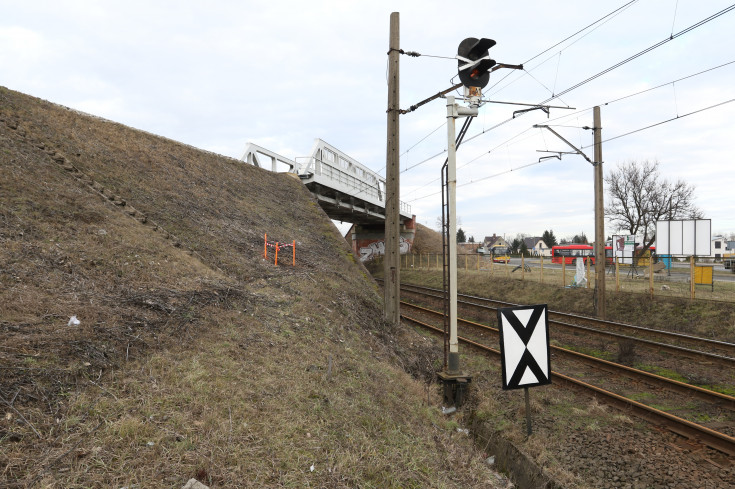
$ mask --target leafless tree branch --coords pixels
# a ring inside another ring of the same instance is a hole
[[[682,219],[702,219],[702,212],[694,204],[694,187],[681,180],[672,182],[660,176],[658,160],[639,162],[632,160],[621,164],[606,176],[605,180],[609,203],[605,209],[606,216],[616,230],[629,232],[630,234],[643,237],[643,252],[655,243],[655,229],[656,221]]]

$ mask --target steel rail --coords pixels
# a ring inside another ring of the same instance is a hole
[[[695,440],[730,456],[735,456],[735,438],[651,407],[565,375],[552,371],[553,379],[561,380],[569,385],[581,387],[601,395],[611,404],[619,408],[630,410],[633,414],[654,424],[665,427],[676,434]],[[499,355],[501,352],[485,345],[460,336],[458,340],[484,351]],[[438,333],[443,334],[443,330],[408,316],[401,315],[402,318]]]
[[[709,348],[720,348],[728,351],[732,356],[719,355],[711,352],[693,349],[667,343],[663,343],[634,336],[626,336],[596,328],[586,328],[576,324],[554,320],[550,322],[570,328],[577,328],[597,334],[634,340],[657,348],[669,350],[675,353],[706,358],[710,360],[735,364],[735,344],[701,337],[654,329],[628,324],[610,321],[579,315],[554,311],[549,311],[549,315],[585,321],[592,324],[632,331],[645,335],[657,335],[668,339],[685,341]],[[507,307],[517,306],[518,304],[466,294],[457,294],[463,298],[498,304]],[[439,289],[413,285],[404,284],[407,291],[424,294],[430,297],[437,297],[424,291],[439,292]],[[462,300],[457,303],[492,309],[497,309],[494,307]],[[413,291],[409,288],[418,289]]]
[[[656,383],[666,388],[687,394],[693,395],[708,402],[715,403],[719,406],[723,406],[731,410],[735,410],[735,397],[722,393],[665,377],[656,374],[606,360],[569,349],[550,344],[550,348],[563,355],[569,356],[586,363],[605,370],[614,374],[622,374],[642,380]],[[497,328],[465,319],[458,318],[459,322],[478,328],[491,331],[495,334],[500,334]],[[441,312],[412,304],[401,301],[402,304],[439,317]]]

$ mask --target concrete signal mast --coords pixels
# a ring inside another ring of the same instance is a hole
[[[457,245],[456,241],[457,227],[456,198],[456,151],[473,117],[477,116],[481,97],[481,90],[488,84],[490,75],[489,71],[496,63],[489,55],[489,49],[497,43],[491,39],[467,38],[461,42],[458,48],[458,74],[463,86],[469,107],[462,107],[456,104],[454,96],[447,96],[447,121],[448,155],[447,161],[442,169],[443,222],[444,276],[445,365],[439,376],[444,385],[444,401],[461,406],[468,385],[472,377],[461,370],[457,330]],[[460,132],[460,137],[456,138],[455,121],[461,117],[468,117]]]

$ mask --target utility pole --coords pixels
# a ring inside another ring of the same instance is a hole
[[[399,81],[400,35],[399,12],[393,12],[390,16],[390,35],[389,42],[387,134],[386,176],[385,226],[384,294],[384,320],[396,327],[400,324],[400,251],[399,247],[400,231],[400,207],[399,198],[400,178],[399,155]]]
[[[596,313],[597,317],[605,319],[606,314],[605,271],[606,264],[605,247],[603,185],[603,167],[601,137],[601,123],[600,106],[595,106],[593,110],[594,158],[595,223],[595,299]]]

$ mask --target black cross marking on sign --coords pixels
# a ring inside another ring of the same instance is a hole
[[[508,380],[505,362],[505,354],[502,355],[503,371],[503,389],[516,389],[520,387],[528,387],[518,385],[527,369],[531,371],[539,381],[536,385],[542,385],[550,383],[550,380],[539,365],[537,360],[528,349],[528,344],[537,328],[541,315],[545,311],[545,307],[534,307],[527,324],[525,325],[517,318],[513,310],[518,308],[499,309],[499,324],[501,323],[500,314],[504,317],[507,323],[511,326],[526,348],[512,374]],[[502,339],[502,326],[501,328],[501,341]]]

